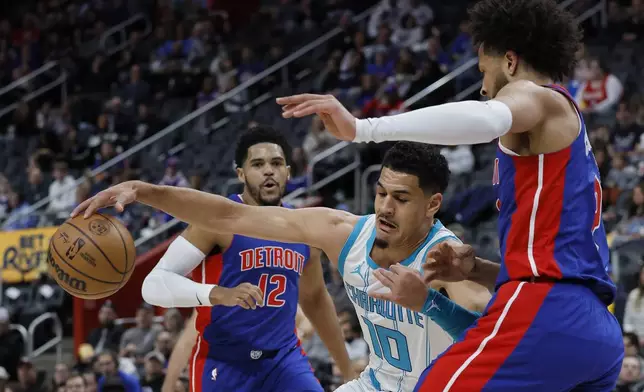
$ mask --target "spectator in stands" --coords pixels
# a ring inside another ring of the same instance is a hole
[[[52,379],[52,388],[54,391],[61,387],[64,388],[70,376],[70,370],[68,365],[64,363],[57,363],[54,369],[54,373]]]
[[[639,0],[633,0],[630,7],[626,10],[626,19],[622,26],[623,31],[624,31],[622,39],[628,42],[634,42],[644,37],[644,3]]]
[[[633,332],[640,337],[644,337],[644,265],[640,269],[638,277],[638,287],[634,289],[629,293],[626,305],[624,320],[624,330],[628,332]],[[641,345],[644,342],[640,342]]]
[[[166,357],[158,351],[152,351],[145,356],[144,373],[141,380],[142,392],[161,392],[162,387],[165,379],[164,369],[166,365]]]
[[[147,103],[151,97],[151,89],[149,84],[145,81],[141,79],[141,71],[140,66],[136,64],[132,66],[130,73],[130,81],[124,88],[122,98],[126,107],[132,107],[136,108],[139,103]]]
[[[309,160],[321,152],[329,148],[337,143],[337,139],[327,132],[321,119],[316,115],[312,120],[310,126],[309,131],[303,142],[302,146],[306,159]]]
[[[98,314],[98,318],[100,326],[90,331],[86,341],[92,345],[96,353],[100,353],[104,350],[108,350],[117,351],[120,346],[121,338],[124,332],[123,328],[120,326],[115,324],[115,320],[117,319],[117,314],[111,301],[106,301],[101,307]]]
[[[199,108],[203,106],[209,102],[214,100],[217,96],[217,92],[214,87],[213,82],[213,77],[207,77],[203,79],[202,89],[198,93],[196,99],[196,107]]]
[[[5,392],[7,391],[6,387],[9,379],[9,374],[4,367],[0,366],[0,392]]]
[[[444,155],[448,163],[449,169],[451,174],[457,176],[472,172],[475,163],[473,154],[470,146],[464,145],[457,146],[449,146],[441,149],[441,154]]]
[[[183,173],[178,169],[179,160],[175,157],[172,157],[167,160],[165,175],[160,182],[160,185],[176,186],[181,187],[189,187],[189,183],[187,179]]]
[[[157,336],[162,329],[160,326],[153,323],[154,313],[154,308],[150,305],[144,302],[137,311],[136,316],[136,326],[125,331],[122,337],[120,346],[122,350],[131,344],[135,346],[137,354],[143,356],[153,350]]]
[[[48,206],[48,211],[54,213],[68,212],[75,206],[76,202],[75,187],[74,189],[75,182],[74,178],[68,174],[68,164],[64,161],[57,161],[54,165],[54,169],[52,173],[54,179],[49,187],[49,193],[50,202]]]
[[[624,332],[623,336],[623,340],[625,349],[625,356],[634,356],[641,357],[640,341],[637,334],[633,332]]]
[[[27,183],[25,186],[25,192],[26,200],[29,204],[33,204],[44,198],[48,195],[48,187],[41,169],[37,166],[30,166],[26,168],[27,176]]]
[[[644,127],[636,123],[635,115],[637,110],[636,105],[630,105],[623,100],[618,107],[616,115],[616,125],[611,133],[610,141],[614,151],[625,153],[630,153],[634,151],[641,138],[644,133]]]
[[[165,329],[171,336],[175,341],[179,336],[184,327],[185,322],[183,317],[180,311],[176,309],[168,309],[164,314],[164,318],[163,325]],[[191,186],[191,188],[196,189],[200,189],[197,187]]]
[[[98,388],[97,378],[95,373],[93,372],[86,372],[82,375],[85,382],[86,389],[85,392],[97,392]]]
[[[591,59],[589,62],[589,79],[581,85],[575,98],[577,102],[585,113],[590,114],[604,115],[613,113],[623,93],[623,86],[620,80],[614,75],[610,73],[607,66],[600,59]]]
[[[10,319],[8,310],[4,307],[0,307],[0,366],[4,368],[9,374],[11,380],[17,380],[17,367],[23,352],[23,347],[24,343],[20,335],[14,331],[10,331]]]
[[[20,192],[13,192],[9,198],[9,205],[11,212],[3,226],[3,230],[17,230],[33,228],[37,227],[39,218],[35,215],[27,215],[26,212],[30,209],[30,205],[26,200],[24,194]]]
[[[615,231],[615,236],[612,243],[612,246],[617,246],[625,242],[626,242],[644,237],[644,181],[641,181],[632,191],[631,203],[626,215],[618,225]],[[639,331],[638,335],[642,335]]]
[[[46,372],[37,370],[29,358],[24,357],[20,359],[17,370],[18,378],[18,382],[14,385],[9,386],[12,392],[46,392],[47,388],[45,385]]]
[[[65,383],[65,392],[88,392],[86,386],[86,381],[82,375],[78,373],[72,373]]]
[[[124,387],[124,392],[140,392],[141,390],[138,380],[130,375],[118,370],[119,364],[118,365],[119,360],[116,354],[111,351],[106,351],[98,355],[97,360],[101,375],[98,381],[98,392],[103,392],[112,387],[114,381],[120,382]]]
[[[349,312],[342,312],[339,316],[345,341],[345,345],[350,359],[353,361],[363,360],[368,358],[368,345],[361,336],[361,328],[355,315]]]
[[[642,362],[637,356],[627,356],[623,360],[621,370],[619,375],[615,392],[640,392],[642,387],[639,383],[642,377]]]
[[[176,341],[171,334],[167,331],[162,331],[157,335],[154,346],[154,351],[158,352],[166,358],[169,358],[175,345]],[[165,368],[165,361],[164,363],[163,363]]]
[[[88,343],[84,343],[79,346],[77,356],[77,361],[73,368],[74,371],[82,374],[88,371],[91,371],[93,366],[93,362],[95,358],[95,351],[92,345]]]

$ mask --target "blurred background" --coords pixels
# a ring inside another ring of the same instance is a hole
[[[353,145],[332,139],[318,118],[283,120],[274,97],[303,91],[335,94],[357,117],[378,116],[445,102],[479,98],[480,80],[475,52],[468,32],[465,9],[475,1],[401,0],[24,0],[0,3],[0,273],[0,391],[96,391],[96,377],[124,372],[133,376],[146,391],[160,391],[167,359],[191,309],[162,311],[141,302],[140,283],[184,224],[139,204],[118,215],[136,239],[138,258],[132,281],[107,301],[73,300],[44,275],[48,240],[76,204],[112,184],[131,179],[192,188],[227,195],[242,190],[233,170],[233,145],[241,131],[260,122],[284,131],[295,150],[288,201],[297,206],[324,206],[370,214],[380,159],[388,144]],[[611,245],[612,275],[618,286],[618,297],[611,309],[624,327],[626,355],[617,391],[644,391],[641,349],[644,337],[644,3],[640,0],[565,0],[559,5],[576,15],[585,32],[584,48],[577,53],[579,63],[571,80],[562,81],[582,107],[602,177],[604,221]],[[475,245],[480,256],[499,261],[495,200],[491,182],[496,144],[443,148],[452,174],[439,219],[464,240]],[[364,367],[369,352],[338,273],[325,262],[327,286],[335,301],[346,342],[356,367]],[[318,336],[307,327],[298,331],[319,379],[329,391],[339,382],[338,374]],[[185,377],[176,386],[176,392],[188,391]],[[98,354],[112,349],[116,356]]]

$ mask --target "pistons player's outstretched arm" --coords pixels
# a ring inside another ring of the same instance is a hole
[[[478,101],[464,101],[427,107],[405,113],[377,118],[357,119],[334,97],[330,95],[303,94],[277,99],[277,103],[283,106],[283,118],[298,118],[316,114],[320,116],[326,127],[333,135],[342,140],[358,142],[378,142],[403,140],[443,145],[467,145],[490,142],[509,133],[515,134],[544,129],[550,126],[544,122],[558,121],[572,113],[570,105],[562,95],[532,82],[522,80],[507,84],[490,100],[484,102]],[[575,117],[573,129],[577,125]]]

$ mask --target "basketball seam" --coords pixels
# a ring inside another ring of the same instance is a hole
[[[132,266],[129,266],[129,262],[128,251],[126,243],[120,230],[112,221],[110,218],[100,213],[95,213],[98,215],[103,217],[115,228],[121,239],[124,247],[125,256],[126,264],[125,276],[130,272],[132,271],[135,265],[135,263],[133,260]],[[136,251],[136,246],[135,248],[135,253]]]
[[[72,223],[68,221],[64,223],[67,224],[73,227],[86,237],[96,248],[104,257],[105,259],[108,263],[114,270],[115,271],[120,274],[125,274],[125,271],[121,271],[114,266],[111,261],[108,257],[95,241],[82,230],[78,227]]]
[[[77,269],[71,264],[65,260],[65,259],[60,253],[57,249],[54,243],[53,242],[51,247],[56,253],[62,262],[63,262],[73,269],[73,270],[82,275],[88,278],[98,282],[100,283],[111,284],[115,284],[120,285],[121,283],[122,282],[105,281],[92,277]]]

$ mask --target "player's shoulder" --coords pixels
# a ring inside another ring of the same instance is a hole
[[[570,99],[563,93],[563,89],[559,90],[552,85],[541,85],[529,80],[517,80],[509,83],[502,88],[497,95],[499,97],[504,96],[529,95],[535,102],[540,103],[550,110],[569,110],[570,106]]]

